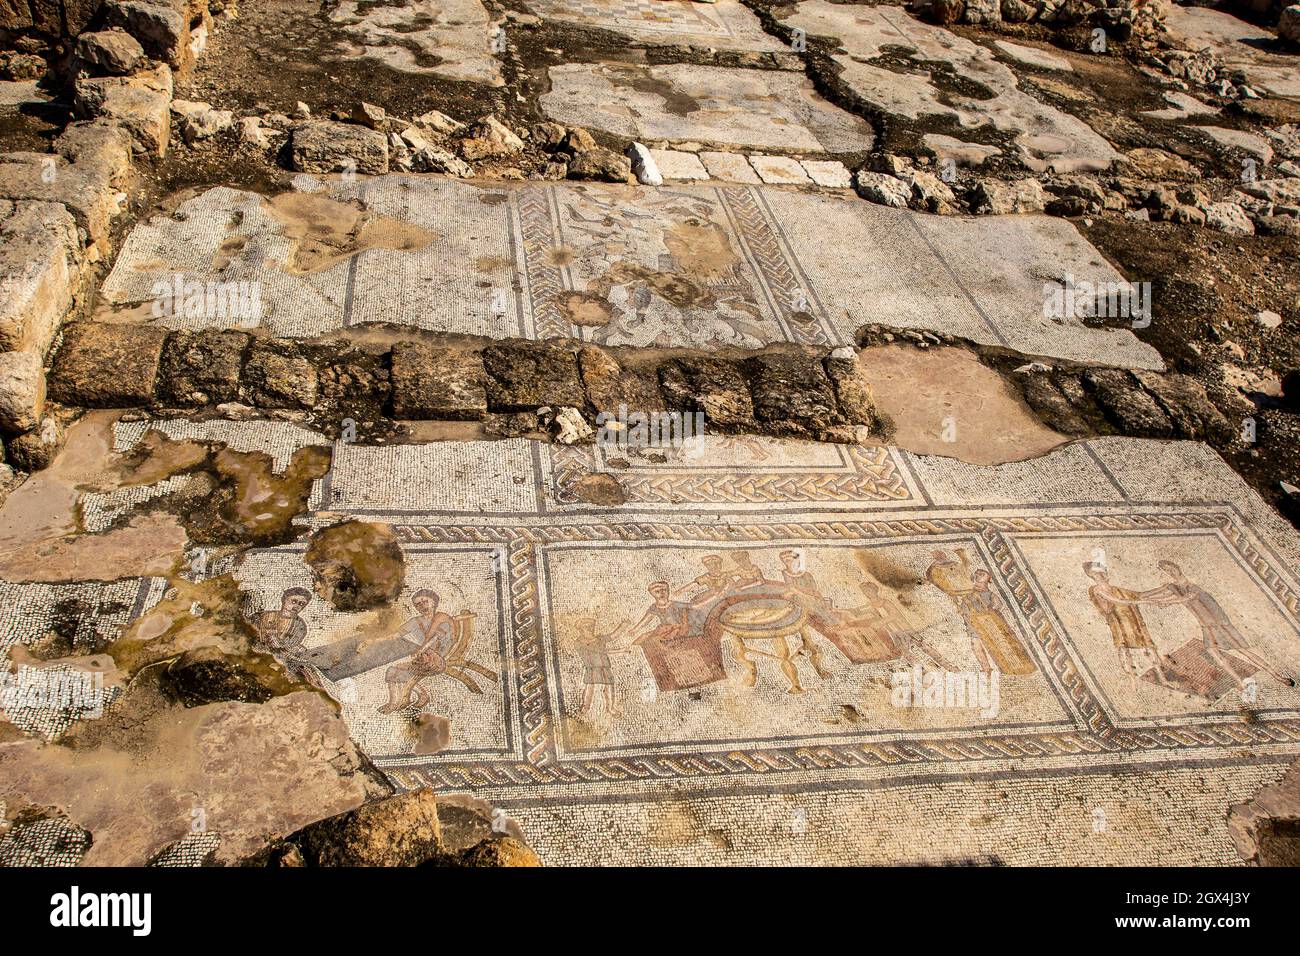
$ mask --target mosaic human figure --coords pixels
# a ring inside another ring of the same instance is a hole
[[[705,555],[702,561],[705,571],[673,593],[694,591],[690,598],[692,605],[706,602],[724,593],[732,580],[732,575],[724,569],[722,556],[715,554]]]
[[[1147,625],[1138,607],[1132,603],[1139,593],[1110,583],[1107,568],[1095,562],[1083,564],[1084,573],[1095,582],[1089,589],[1089,598],[1108,625],[1122,667],[1134,681],[1140,674],[1134,660],[1134,653],[1149,655],[1158,683],[1169,686],[1163,668],[1169,662],[1158,650],[1148,631]]]
[[[839,612],[839,620],[854,634],[861,645],[861,658],[867,661],[881,661],[897,659],[901,656],[915,630],[906,612],[895,598],[885,593],[875,580],[863,580],[859,585],[865,599],[864,603]]]
[[[395,636],[416,648],[407,658],[390,666],[385,675],[389,696],[389,701],[378,709],[382,713],[391,713],[411,706],[413,692],[416,696],[415,706],[420,709],[430,701],[422,683],[425,678],[445,673],[446,657],[451,648],[453,637],[453,623],[451,617],[438,609],[440,596],[428,588],[414,592],[411,600],[417,615],[405,621]]]
[[[767,579],[762,570],[754,564],[748,550],[738,550],[731,553],[731,557],[736,570],[731,573],[735,586],[742,588],[766,583]]]
[[[709,683],[725,677],[720,642],[706,638],[702,631],[692,620],[692,605],[672,599],[670,585],[665,581],[655,581],[647,588],[654,601],[632,628],[632,644],[641,648],[660,691],[680,690]]]
[[[261,641],[281,657],[291,674],[315,686],[319,686],[316,669],[300,657],[307,634],[307,626],[300,614],[312,600],[312,593],[304,587],[293,587],[283,591],[279,609],[263,611],[253,616],[250,622]]]
[[[1003,613],[1004,607],[1001,599],[992,587],[992,577],[988,571],[979,569],[971,576],[975,587],[967,598],[969,623],[980,641],[973,646],[985,672],[990,670],[990,664],[1003,674],[1018,675],[1034,673],[1036,666],[1008,624]],[[985,653],[980,655],[981,644]]]
[[[1243,691],[1247,684],[1231,665],[1228,658],[1234,658],[1266,672],[1285,685],[1294,686],[1294,680],[1276,670],[1260,655],[1252,649],[1214,597],[1186,577],[1179,565],[1172,561],[1162,560],[1156,565],[1167,580],[1167,584],[1137,594],[1135,598],[1124,603],[1150,603],[1159,606],[1183,606],[1200,627],[1204,649],[1226,675],[1230,676]]]
[[[580,618],[575,625],[577,631],[576,648],[584,668],[580,715],[589,715],[592,711],[598,689],[610,716],[621,717],[622,712],[617,703],[611,655],[629,652],[629,648],[614,646],[613,641],[623,631],[626,622],[621,622],[612,630],[603,634],[597,632],[595,618]]]
[[[290,657],[300,648],[307,636],[306,622],[299,616],[313,598],[311,592],[302,587],[292,587],[282,593],[279,609],[262,611],[254,616],[251,622],[260,639],[274,650],[286,653]]]
[[[962,616],[971,640],[972,650],[982,670],[987,673],[995,667],[1002,674],[1028,674],[1036,670],[1035,666],[1005,620],[1001,601],[991,587],[991,575],[982,569],[973,572],[966,551],[958,548],[955,559],[939,548],[932,552],[933,561],[926,573],[927,579],[947,595]]]
[[[807,568],[802,553],[791,549],[781,550],[778,556],[783,565],[782,578],[792,599],[806,610],[820,630],[830,630],[835,628],[837,617],[832,601],[823,595],[814,576]],[[819,676],[823,678],[830,676],[824,666],[817,646],[804,632],[800,653],[807,657]]]

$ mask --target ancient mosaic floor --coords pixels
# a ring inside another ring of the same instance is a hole
[[[336,699],[357,742],[399,785],[478,794],[518,818],[550,863],[815,862],[994,859],[1016,862],[1234,862],[1223,810],[1272,780],[1300,750],[1300,691],[1280,679],[1300,672],[1300,541],[1211,451],[1197,444],[1104,439],[1073,443],[1034,461],[989,468],[894,449],[708,437],[662,456],[512,441],[369,447],[337,444],[331,472],[318,483],[306,523],[321,526],[348,515],[391,523],[407,560],[406,592],[395,607],[349,615],[313,599],[299,612],[315,680]],[[97,585],[4,585],[0,599],[20,641],[47,628],[52,605],[79,600],[87,627],[121,627],[163,596],[162,578]],[[235,572],[252,613],[278,609],[285,590],[312,586],[301,543],[252,551],[207,573]],[[127,449],[152,426],[173,438],[217,438],[272,451],[279,462],[320,437],[291,424],[213,425],[167,421],[117,424],[116,445]],[[949,706],[899,706],[894,674],[931,670],[978,674],[981,646],[1002,674],[995,694]],[[395,668],[407,667],[430,591],[452,624],[458,670],[421,681],[406,700],[393,691]],[[1163,664],[1134,644],[1121,648],[1089,572],[1100,567],[1122,594],[1143,595],[1134,626]],[[86,497],[89,527],[156,491],[147,488]],[[1239,656],[1212,658],[1203,639],[1204,607],[1216,608]],[[446,749],[428,754],[416,715],[448,720]],[[596,505],[584,490],[591,482],[618,482],[626,504]],[[1157,596],[1200,587],[1201,604]],[[980,614],[957,609],[972,594]]]
[[[777,187],[730,185],[682,185],[653,190],[594,184],[476,184],[437,178],[392,175],[349,184],[299,177],[299,188],[317,191],[322,201],[359,199],[371,214],[417,228],[417,247],[366,249],[307,273],[293,267],[290,229],[257,194],[216,188],[184,203],[176,215],[136,226],[101,291],[105,302],[123,307],[149,299],[154,284],[182,271],[189,279],[261,282],[262,326],[275,335],[306,336],[378,322],[495,337],[576,338],[608,345],[749,347],[778,342],[830,345],[848,343],[867,315],[875,323],[939,331],[1032,354],[1160,369],[1159,355],[1124,328],[1095,328],[1043,316],[1043,282],[1064,277],[1122,283],[1123,279],[1068,222],[1043,216],[954,220]],[[175,317],[164,323],[195,326],[219,321]]]
[[[326,6],[330,20],[341,26],[355,43],[347,55],[371,59],[404,73],[433,75],[453,80],[470,81],[495,86],[503,85],[500,63],[493,49],[493,35],[499,28],[500,20],[490,16],[480,0],[412,0],[399,4],[374,4],[353,0],[339,0]]]

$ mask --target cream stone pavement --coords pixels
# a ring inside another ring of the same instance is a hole
[[[307,662],[365,752],[399,786],[474,793],[518,818],[549,863],[949,862],[1234,863],[1224,810],[1276,778],[1300,751],[1300,691],[1280,678],[1300,672],[1300,538],[1203,445],[1106,438],[1073,443],[1032,461],[988,468],[885,446],[823,445],[758,438],[705,437],[675,448],[566,447],[515,440],[367,447],[338,442],[329,474],[317,483],[304,525],[320,528],[348,516],[390,524],[406,556],[406,591],[380,612],[340,612],[315,599],[302,611]],[[466,679],[429,678],[426,702],[388,708],[387,670],[406,653],[388,637],[416,613],[408,605],[416,589],[433,589],[465,638]],[[18,641],[44,633],[52,603],[75,596],[94,611],[80,625],[111,630],[145,613],[166,590],[162,579],[134,579],[97,585],[0,585],[0,605]],[[1158,658],[1124,651],[1097,595],[1098,573],[1132,594],[1185,593],[1214,602],[1243,657],[1213,658],[1194,609],[1183,602],[1140,601],[1141,635]],[[299,542],[208,563],[206,574],[233,572],[248,600],[247,614],[279,606],[283,591],[313,582]],[[241,441],[276,449],[277,461],[319,437],[285,422],[240,424]],[[225,423],[121,422],[114,442],[126,450],[153,427],[173,438],[228,438]],[[900,697],[900,688],[932,671],[973,675],[967,697],[941,685],[937,696]],[[429,753],[414,719],[427,712],[449,721],[448,746]],[[592,481],[619,484],[624,505],[592,504],[583,492]],[[95,510],[139,502],[135,491],[110,493]],[[981,654],[997,663],[999,682],[979,684]]]
[[[378,61],[391,68],[409,73],[437,75],[444,78],[500,86],[504,83],[499,62],[492,50],[492,36],[499,29],[500,19],[492,17],[478,0],[412,0],[396,5],[367,3],[362,0],[338,0],[328,7],[329,18],[354,38],[356,48],[349,53]]]
[[[934,330],[1032,354],[1138,368],[1162,369],[1160,355],[1125,328],[1094,328],[1044,314],[1044,284],[1063,282],[1063,276],[1122,284],[1123,278],[1065,220],[1040,216],[965,218],[930,216],[868,204],[856,199],[771,186],[683,184],[654,189],[612,185],[473,183],[439,177],[392,175],[349,183],[298,177],[299,189],[314,190],[324,207],[359,200],[369,215],[412,227],[428,241],[418,249],[368,248],[312,273],[293,268],[297,242],[262,196],[225,188],[212,189],[182,204],[177,215],[140,224],[129,237],[101,292],[105,303],[122,309],[148,302],[158,281],[259,281],[263,328],[277,335],[310,336],[373,322],[494,337],[573,338],[609,345],[715,348],[789,342],[823,346],[847,345],[864,323]],[[257,324],[217,318],[151,317],[146,305],[144,318],[173,327]]]
[[[1023,162],[1032,169],[1065,172],[1105,170],[1118,155],[1108,142],[1080,120],[1043,103],[1018,88],[1015,72],[995,58],[992,51],[945,29],[916,20],[900,8],[834,4],[821,0],[805,0],[783,21],[812,35],[833,36],[845,50],[833,58],[843,69],[842,79],[853,92],[878,109],[914,120],[924,116],[950,117],[957,127],[967,129],[992,124],[997,130],[1014,135]],[[958,77],[988,87],[992,98],[981,99],[948,91],[929,73],[920,68],[923,62],[947,63]],[[877,62],[889,50],[902,50],[918,68],[904,73]]]
[[[555,65],[549,71],[552,88],[538,99],[548,117],[563,124],[583,126],[642,140],[690,141],[727,147],[809,152],[847,152],[868,150],[874,140],[870,124],[832,105],[815,93],[812,81],[799,73],[770,70],[749,70],[682,64],[649,66],[621,63]]]
[[[690,0],[549,0],[527,0],[527,7],[546,20],[607,29],[649,45],[688,45],[732,51],[759,52],[779,52],[788,49],[773,37],[764,32],[755,15],[736,0],[719,0],[713,3],[701,3]]]

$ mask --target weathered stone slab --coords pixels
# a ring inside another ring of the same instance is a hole
[[[249,347],[250,337],[245,333],[228,331],[224,332],[175,332],[168,337],[162,356],[157,392],[161,401],[181,405],[214,405],[238,400],[240,396],[239,386],[244,357]]]
[[[679,150],[668,150],[650,149],[649,153],[663,178],[672,181],[694,181],[707,180],[710,176],[697,154]]]
[[[870,322],[939,331],[1041,355],[1156,369],[1164,367],[1157,353],[1124,328],[1098,328],[1044,314],[1044,285],[1051,277],[1121,283],[1122,278],[1065,220],[1043,217],[959,219],[892,210],[845,197],[767,187],[691,184],[655,189],[597,184],[474,184],[451,180],[390,176],[359,183],[333,183],[327,188],[337,198],[361,198],[369,210],[431,231],[439,241],[415,250],[369,249],[310,275],[292,269],[296,244],[258,196],[225,189],[212,190],[182,205],[183,217],[158,219],[135,227],[102,291],[108,303],[126,304],[147,300],[154,283],[180,272],[198,281],[243,278],[260,283],[264,328],[278,336],[311,336],[343,328],[381,322],[498,338],[580,338],[595,344],[717,349],[787,342],[829,348],[852,342],[857,329]],[[164,319],[173,328],[214,327],[211,317]],[[246,240],[238,252],[228,253],[234,238]],[[211,263],[229,260],[220,272]]]
[[[815,152],[846,152],[869,149],[874,136],[867,122],[834,106],[817,95],[810,80],[803,75],[776,71],[743,70],[685,64],[652,66],[602,63],[561,65],[550,69],[551,90],[539,98],[546,115],[563,124],[587,127],[638,140],[693,141],[732,147]]]
[[[788,49],[775,38],[764,32],[757,18],[737,0],[716,0],[708,4],[682,0],[590,0],[577,4],[556,0],[528,0],[528,7],[544,19],[606,29],[632,38],[648,45],[677,45],[733,51],[758,52],[780,52]]]
[[[744,154],[718,151],[701,151],[699,157],[711,177],[726,182],[750,184],[759,184],[760,179]]]
[[[146,405],[152,401],[163,349],[167,334],[163,329],[134,325],[112,325],[84,322],[78,322],[67,326],[51,372],[49,396],[62,403],[91,408],[123,408]]]
[[[525,411],[544,406],[558,407],[567,406],[582,408],[585,402],[575,353],[559,346],[542,349],[505,343],[491,346],[484,350],[482,358],[485,371],[488,407],[495,411]]]
[[[762,181],[771,184],[811,184],[811,179],[798,161],[787,157],[751,155],[750,162]]]
[[[843,69],[842,81],[868,104],[910,120],[936,117],[950,119],[956,131],[989,124],[1014,136],[1022,161],[1032,169],[1068,172],[1105,169],[1118,156],[1108,142],[1080,120],[1042,102],[1020,89],[1013,70],[997,61],[990,50],[941,27],[915,20],[899,7],[832,4],[824,0],[804,0],[784,22],[807,32],[836,38],[845,51],[833,57]],[[947,63],[958,76],[986,87],[993,95],[987,99],[960,95],[935,85],[923,64],[930,62]],[[915,61],[916,68],[903,73],[881,59],[888,48]]]

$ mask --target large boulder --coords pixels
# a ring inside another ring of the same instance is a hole
[[[108,26],[120,28],[137,39],[150,57],[164,62],[175,68],[181,68],[191,60],[188,9],[185,0],[164,0],[158,3],[151,0],[105,0],[103,6],[104,18]]]
[[[121,30],[112,30],[85,33],[78,37],[75,52],[77,59],[92,71],[112,75],[128,75],[145,60],[145,53],[139,42],[129,34]]]
[[[309,120],[296,127],[292,132],[290,147],[292,166],[297,171],[319,173],[347,172],[369,174],[385,174],[389,168],[389,148],[387,136],[382,132],[360,125],[339,123],[325,120]]]
[[[1282,10],[1278,24],[1278,35],[1284,41],[1296,46],[1300,46],[1300,3],[1286,7]]]

